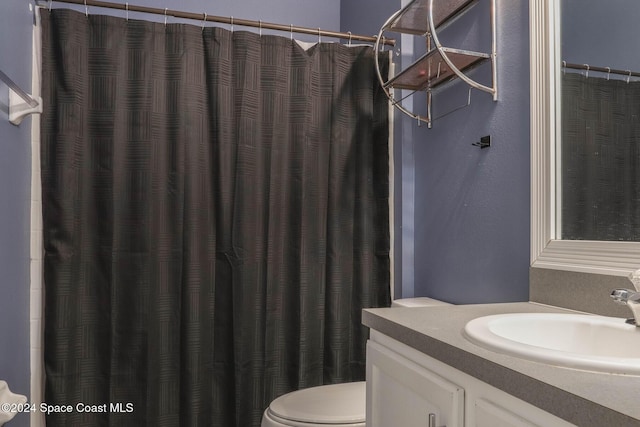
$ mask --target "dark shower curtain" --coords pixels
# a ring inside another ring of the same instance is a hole
[[[73,406],[72,412],[48,415],[48,426],[256,426],[270,399],[296,388],[364,379],[366,329],[361,324],[361,308],[389,305],[389,235],[388,104],[375,76],[373,49],[326,43],[305,51],[288,38],[191,25],[154,23],[59,10],[42,11],[43,61],[42,171],[45,236],[45,327],[46,403]],[[95,405],[96,413],[83,413],[77,404]]]
[[[640,82],[596,77],[588,77],[575,73],[563,73],[562,80],[562,239],[575,240],[620,241],[640,241]]]

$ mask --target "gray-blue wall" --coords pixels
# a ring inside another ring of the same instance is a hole
[[[528,281],[530,242],[530,186],[529,67],[528,2],[517,0],[497,0],[497,22],[498,82],[499,100],[494,102],[489,94],[473,90],[471,105],[434,122],[432,129],[416,128],[414,135],[416,172],[415,293],[457,303],[478,303],[520,301],[528,300]],[[488,45],[487,26],[488,1],[482,0],[463,20],[456,22],[454,34],[447,34],[448,42],[457,47]],[[460,81],[434,93],[434,115],[440,115],[466,102],[468,87]],[[488,82],[491,68],[484,66],[471,72],[475,78]],[[483,150],[470,145],[486,135],[491,135],[491,147]]]
[[[29,270],[30,184],[31,164],[30,153],[30,119],[26,119],[19,127],[9,124],[7,115],[8,88],[0,82],[0,161],[0,379],[7,380],[12,391],[29,396],[30,383],[29,334]],[[24,0],[3,0],[0,9],[0,69],[21,87],[30,92],[31,83],[31,69],[32,15],[29,10],[29,3]],[[11,426],[22,427],[29,425],[29,415],[19,415],[12,421]]]
[[[163,9],[165,8],[199,14],[204,14],[243,19],[314,28],[335,29],[340,28],[340,0],[229,0],[221,2],[211,2],[203,0],[131,0],[129,4]],[[164,22],[163,16],[130,12],[129,18],[160,22]],[[127,16],[125,11],[114,10],[89,7],[89,13],[113,15],[123,17]],[[168,17],[167,23],[186,23],[194,25],[200,25],[197,21],[189,20],[184,20]],[[300,35],[294,34],[295,39],[306,41],[317,41],[317,36]],[[84,6],[76,6],[53,3],[53,7],[60,7],[71,8],[84,12]],[[253,31],[258,33],[258,29],[234,25],[234,30]],[[284,32],[270,32],[264,29],[263,34],[275,34],[287,36]],[[111,0],[112,3],[126,4],[126,0]],[[206,25],[217,25],[230,28],[228,25],[210,23]],[[329,41],[327,37],[322,41]]]
[[[434,122],[431,130],[425,125],[418,127],[414,120],[396,115],[395,151],[396,171],[396,230],[396,281],[396,296],[428,296],[456,303],[472,303],[522,301],[528,300],[528,278],[530,242],[529,66],[528,3],[520,0],[497,0],[497,33],[499,101],[494,103],[490,95],[474,90],[471,105]],[[490,40],[488,13],[489,0],[480,0],[473,10],[442,33],[442,42],[449,46],[470,49],[486,49]],[[342,0],[342,29],[376,33],[390,14],[400,8],[400,1]],[[468,86],[458,81],[436,92],[433,98],[434,116],[444,114],[467,102]],[[482,66],[471,73],[484,83],[490,82],[490,67]],[[471,145],[485,135],[491,135],[492,148],[481,150]],[[414,227],[413,233],[406,234],[406,225]],[[407,269],[406,259],[414,261]],[[404,271],[397,272],[405,261]]]
[[[638,31],[638,22],[640,22],[640,8],[637,0],[563,0],[561,4],[561,28],[562,50],[561,59],[570,63],[587,64],[592,66],[607,67],[640,72],[640,46],[634,34]],[[601,78],[607,74],[600,74]]]

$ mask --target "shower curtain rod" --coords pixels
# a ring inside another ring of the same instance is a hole
[[[580,70],[601,72],[603,73],[621,75],[629,77],[640,77],[640,72],[634,72],[630,70],[613,69],[609,67],[590,66],[589,64],[583,64],[567,63],[566,61],[562,61],[563,68],[567,68]]]
[[[64,3],[88,6],[122,10],[126,11],[147,13],[180,18],[219,23],[272,30],[294,33],[300,33],[327,37],[376,43],[377,36],[368,36],[352,34],[349,32],[340,32],[288,25],[258,21],[211,15],[204,13],[200,14],[174,10],[148,7],[136,5],[99,1],[100,0],[40,0],[39,4],[51,4],[52,1],[59,3]],[[395,40],[387,39],[382,41],[384,45],[395,46]]]

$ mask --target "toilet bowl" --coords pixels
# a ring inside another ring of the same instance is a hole
[[[366,399],[366,386],[364,381],[312,387],[292,392],[276,398],[264,412],[261,427],[312,427],[327,426],[336,427],[365,427]],[[391,307],[423,307],[439,305],[449,305],[448,303],[424,297],[394,300]]]

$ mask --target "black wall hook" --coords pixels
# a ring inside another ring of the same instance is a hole
[[[479,147],[482,149],[487,148],[491,146],[491,140],[490,135],[486,135],[488,136],[481,137],[479,142],[472,143],[473,146]]]

